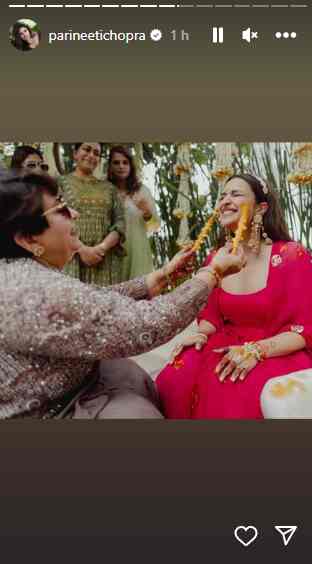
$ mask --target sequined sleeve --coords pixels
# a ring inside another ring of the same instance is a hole
[[[122,295],[130,297],[136,300],[145,299],[149,299],[149,294],[145,276],[142,276],[113,286],[107,287],[110,289],[121,294]]]
[[[164,343],[184,328],[192,321],[207,299],[209,291],[208,287],[201,281],[188,281],[172,293],[150,300],[136,301],[111,290],[100,292],[64,275],[40,268],[35,271],[27,268],[18,272],[11,271],[5,281],[0,272],[0,338],[1,348],[11,353],[34,354],[56,359],[68,358],[90,360],[115,358],[131,356],[145,352]]]

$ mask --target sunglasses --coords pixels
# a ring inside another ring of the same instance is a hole
[[[44,172],[48,172],[49,170],[49,165],[45,163],[33,162],[29,161],[31,162],[29,162],[25,164],[25,168],[27,168],[33,170],[37,168],[39,168]]]
[[[67,203],[60,199],[58,199],[59,203],[55,206],[52,207],[45,211],[42,215],[42,217],[45,217],[50,214],[54,212],[59,213],[68,219],[72,219],[72,214],[70,208],[67,204]]]

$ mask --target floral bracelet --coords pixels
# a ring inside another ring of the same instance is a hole
[[[259,343],[255,342],[245,342],[244,345],[243,350],[244,348],[244,353],[248,356],[253,356],[259,363],[267,358],[265,353],[263,349]]]

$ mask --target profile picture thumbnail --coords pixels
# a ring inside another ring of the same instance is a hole
[[[30,51],[38,47],[40,43],[41,38],[41,34],[40,29],[38,23],[33,20],[29,19],[18,19],[15,23],[10,29],[9,35],[11,44],[17,49],[21,51]]]

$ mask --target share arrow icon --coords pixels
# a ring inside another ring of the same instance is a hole
[[[287,526],[283,525],[285,526],[275,526],[274,528],[281,534],[284,546],[286,547],[289,543],[296,531],[298,527],[299,526]]]

